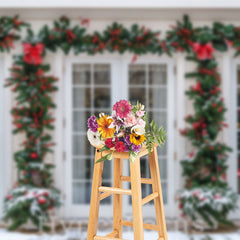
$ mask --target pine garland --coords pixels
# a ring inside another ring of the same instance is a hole
[[[226,162],[230,148],[224,144],[216,141],[218,134],[226,125],[224,121],[225,106],[221,97],[220,78],[217,68],[217,63],[214,57],[214,51],[227,51],[230,46],[236,50],[236,56],[240,54],[240,27],[215,22],[211,28],[207,26],[195,28],[187,16],[184,16],[183,21],[174,26],[167,33],[166,38],[160,39],[158,31],[153,31],[144,26],[132,25],[129,29],[119,23],[114,23],[101,32],[96,31],[90,34],[86,30],[89,24],[89,19],[81,19],[79,24],[73,26],[67,17],[62,17],[54,22],[53,27],[43,26],[37,34],[28,28],[27,35],[24,40],[23,49],[24,54],[16,57],[11,72],[11,76],[7,80],[7,86],[12,86],[12,91],[16,93],[17,106],[12,109],[13,121],[15,127],[14,134],[24,132],[26,136],[22,150],[15,153],[14,157],[20,172],[19,185],[34,188],[52,188],[53,183],[51,170],[53,166],[44,162],[44,158],[53,146],[51,135],[46,131],[53,129],[54,120],[50,110],[55,107],[50,94],[58,89],[54,86],[56,78],[44,75],[49,70],[50,66],[42,64],[46,49],[54,52],[60,49],[67,55],[72,50],[76,55],[84,52],[91,55],[107,52],[116,52],[121,54],[128,52],[133,54],[132,62],[137,61],[137,56],[149,53],[161,55],[166,53],[170,56],[177,52],[184,52],[188,53],[187,60],[197,63],[197,70],[186,75],[186,77],[196,78],[196,83],[186,93],[194,102],[195,113],[186,117],[188,127],[180,131],[192,142],[197,151],[191,152],[188,158],[182,162],[183,171],[186,181],[186,189],[180,196],[180,207],[185,215],[195,219],[195,214],[200,214],[211,225],[211,216],[215,217],[220,223],[236,205],[236,196],[228,186],[225,180],[227,166]],[[8,51],[12,46],[12,42],[20,37],[11,31],[17,31],[28,25],[13,18],[1,17],[0,22],[0,51]],[[193,200],[185,196],[194,193],[194,201],[198,203],[201,199],[195,193],[195,189],[201,189],[205,193],[217,195],[226,198],[224,193],[228,193],[228,201],[222,202],[222,208],[216,208],[214,203],[204,202],[199,209],[199,204],[192,204],[191,213],[188,207]],[[16,213],[11,209],[7,208],[6,216],[14,221],[12,229],[19,227],[24,221],[18,221],[19,208]],[[30,205],[24,209],[26,216],[38,225],[40,224],[31,217]],[[10,194],[6,199],[6,207],[12,198]],[[154,128],[154,123],[149,127]]]
[[[23,22],[24,21],[19,21],[18,15],[14,17],[1,17],[0,20],[0,52],[5,52],[5,51],[9,52],[10,50],[10,49],[14,48],[14,41],[21,39],[17,32],[20,32],[22,28],[27,26],[29,25]]]
[[[43,55],[43,45],[37,45],[33,46],[29,43],[24,45],[24,55],[15,57],[14,66],[10,69],[11,75],[6,81],[6,86],[12,86],[11,90],[16,94],[16,107],[12,108],[13,123],[15,127],[13,134],[24,133],[26,138],[22,144],[22,149],[14,154],[14,158],[17,164],[19,172],[19,177],[17,187],[26,187],[24,194],[16,195],[15,193],[18,188],[14,188],[11,193],[7,196],[5,204],[5,220],[11,219],[12,223],[9,227],[10,230],[17,228],[23,224],[29,219],[38,227],[41,227],[40,217],[44,215],[44,220],[48,220],[48,208],[59,206],[60,199],[58,190],[53,188],[52,169],[54,164],[46,163],[44,159],[47,153],[52,151],[53,142],[49,130],[54,129],[54,119],[52,115],[51,109],[55,108],[51,94],[58,89],[54,86],[57,79],[54,77],[44,75],[49,69],[49,65],[41,64]],[[39,202],[41,207],[38,208],[38,214],[33,214],[32,210],[32,203]],[[49,191],[48,195],[41,196],[37,192],[45,188]],[[56,197],[47,201],[47,197],[54,191]],[[33,202],[22,196],[33,195],[34,192]],[[38,53],[36,46],[40,46]],[[18,202],[19,196],[22,201]],[[13,202],[18,203],[20,204],[10,204]]]

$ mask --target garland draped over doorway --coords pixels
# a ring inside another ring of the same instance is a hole
[[[194,72],[188,73],[186,77],[196,78],[196,83],[186,93],[193,101],[195,113],[186,117],[187,127],[180,132],[189,139],[196,150],[190,153],[189,157],[182,161],[183,173],[185,180],[185,190],[180,193],[179,197],[181,213],[195,220],[199,215],[212,226],[214,218],[218,222],[228,224],[227,214],[236,207],[236,195],[228,186],[226,181],[227,153],[230,149],[226,144],[215,141],[219,133],[225,127],[224,118],[225,108],[220,89],[221,78],[217,68],[217,63],[214,56],[215,51],[225,52],[231,47],[236,50],[236,55],[240,55],[240,28],[230,24],[226,25],[215,21],[212,26],[194,27],[188,17],[184,16],[183,21],[179,22],[168,31],[165,38],[159,38],[160,32],[135,24],[129,29],[118,23],[114,23],[101,32],[87,33],[86,29],[89,24],[89,19],[80,19],[80,23],[73,26],[67,17],[62,17],[53,23],[53,27],[43,26],[37,34],[33,32],[30,25],[19,21],[17,17],[1,17],[0,22],[0,52],[10,51],[14,42],[20,38],[17,34],[23,27],[27,28],[26,36],[23,40],[23,54],[15,57],[13,66],[10,70],[11,75],[6,81],[6,86],[12,86],[12,90],[16,96],[16,104],[12,110],[14,129],[14,134],[24,133],[26,138],[22,144],[22,149],[14,154],[14,158],[17,164],[19,175],[17,186],[10,192],[5,201],[5,218],[13,220],[10,229],[14,229],[31,220],[39,227],[41,219],[47,220],[51,209],[60,205],[59,192],[54,188],[51,169],[53,165],[46,162],[46,153],[52,151],[53,142],[49,131],[54,128],[52,110],[55,106],[51,97],[51,93],[57,90],[55,86],[56,77],[45,75],[51,66],[42,63],[48,51],[54,52],[59,48],[67,55],[71,50],[76,54],[87,53],[91,55],[103,53],[107,51],[121,54],[128,52],[133,54],[132,62],[137,61],[137,56],[149,53],[161,55],[166,54],[170,56],[177,52],[187,52],[187,60],[196,62],[197,67]]]

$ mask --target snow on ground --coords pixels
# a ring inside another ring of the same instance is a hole
[[[86,232],[80,233],[80,231],[74,230],[68,230],[64,233],[66,234],[58,235],[52,235],[42,234],[41,236],[34,234],[26,234],[14,232],[8,232],[8,231],[4,229],[0,229],[0,240],[74,240],[86,240],[86,236],[87,234]],[[192,236],[193,238],[181,232],[173,232],[169,231],[168,234],[168,240],[207,240],[207,239],[203,237],[207,235],[197,235]],[[236,233],[220,234],[212,234],[208,235],[213,240],[240,240],[240,232]],[[157,240],[158,238],[157,233],[152,231],[145,231],[144,234],[144,239],[147,240]],[[129,240],[134,239],[133,237],[133,233],[129,231],[123,233],[123,238]],[[98,235],[103,236],[107,234],[107,232],[99,232]]]

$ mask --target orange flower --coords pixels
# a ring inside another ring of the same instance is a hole
[[[113,119],[109,118],[107,118],[109,117],[105,115],[103,116],[97,120],[98,126],[99,124],[98,130],[101,135],[101,137],[105,139],[106,138],[112,138],[114,134],[115,130],[115,126],[114,128],[109,128],[109,127],[113,121]]]

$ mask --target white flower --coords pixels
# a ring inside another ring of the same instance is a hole
[[[132,127],[131,132],[135,132],[137,135],[141,135],[145,134],[145,127],[141,125],[134,125],[136,126]]]
[[[98,132],[94,133],[96,132],[93,132],[89,129],[87,133],[87,136],[89,141],[91,145],[95,146],[102,145],[103,143],[100,139],[100,133]]]

